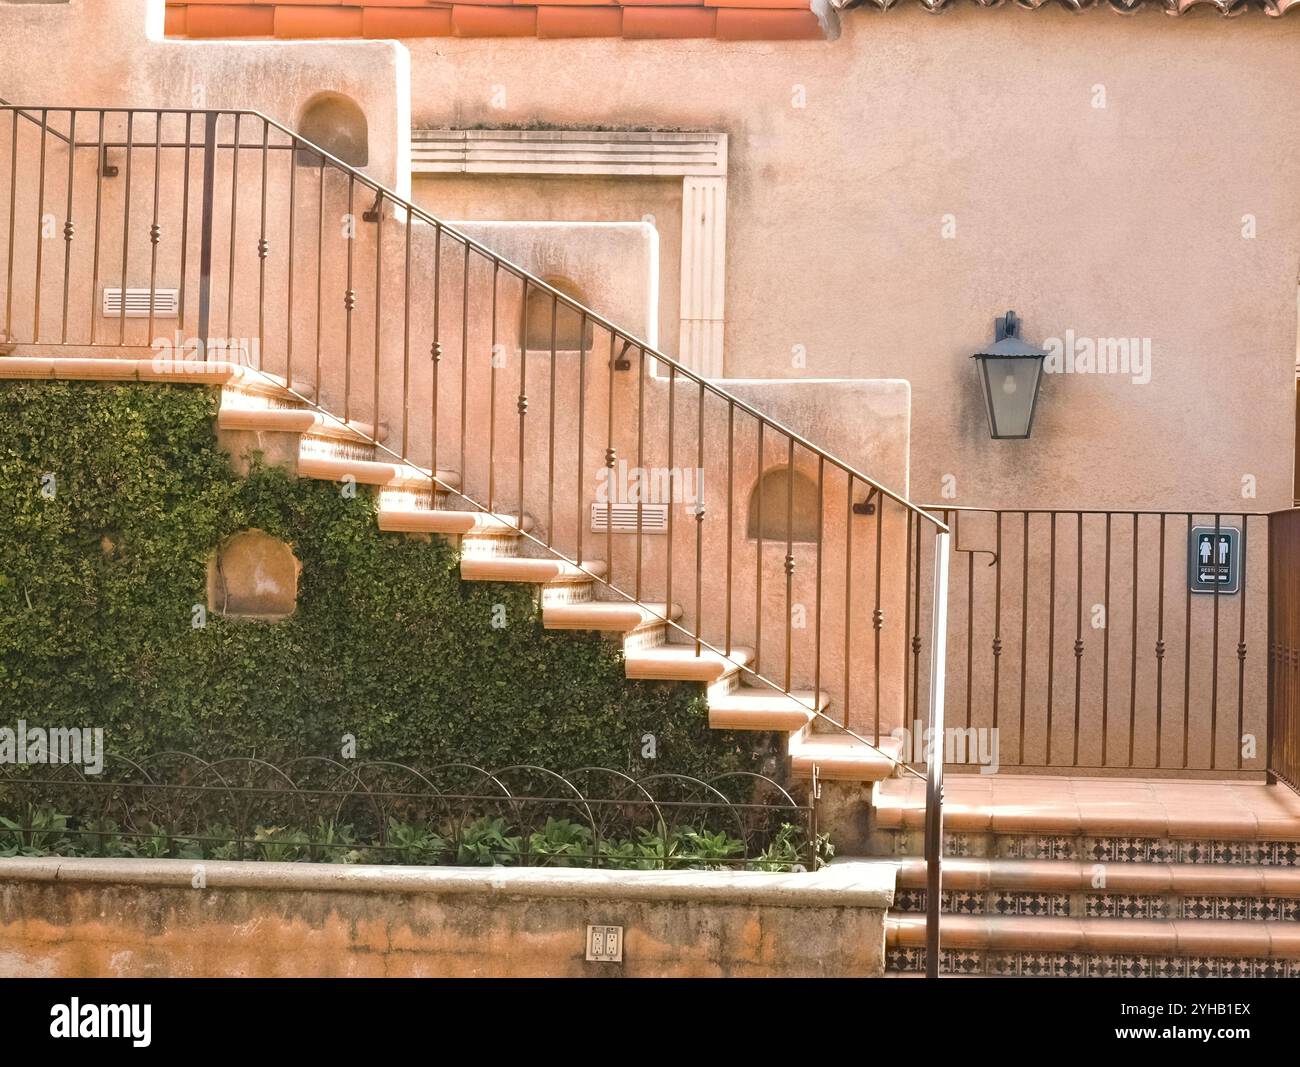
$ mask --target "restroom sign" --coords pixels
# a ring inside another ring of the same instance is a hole
[[[1192,592],[1213,593],[1217,590],[1220,595],[1238,594],[1240,587],[1240,529],[1227,526],[1197,526],[1192,528],[1189,541],[1189,588]]]

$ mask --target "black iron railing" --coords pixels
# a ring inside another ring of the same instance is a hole
[[[794,696],[827,724],[877,748],[888,728],[917,628],[906,560],[912,545],[946,561],[945,523],[804,437],[262,114],[231,110],[36,107],[4,104],[0,111],[0,235],[6,235],[2,344],[25,354],[115,354],[242,362],[279,377],[301,401],[349,422],[383,454],[426,472],[431,489],[451,492],[457,507],[513,515],[522,538],[601,582],[610,597],[668,606],[661,617],[678,641],[736,662],[751,683]],[[625,463],[644,473],[667,472],[668,500],[647,500],[642,485],[633,493],[636,526],[615,543],[614,501],[605,501],[603,530],[590,530],[593,487]],[[939,678],[946,638],[939,612],[927,657]],[[663,535],[646,532],[649,504],[667,504]],[[942,686],[933,686],[927,722],[942,721]],[[930,767],[932,806],[939,804],[938,769]],[[797,534],[805,508],[815,528]],[[837,701],[829,714],[820,707],[826,692]],[[676,491],[688,481],[696,488],[687,500]],[[747,662],[736,651],[747,644],[756,652]],[[706,575],[722,592],[706,596]]]

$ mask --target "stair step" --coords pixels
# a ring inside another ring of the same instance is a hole
[[[709,725],[717,729],[777,731],[792,731],[799,730],[813,721],[817,711],[825,711],[830,704],[829,696],[823,692],[819,701],[814,691],[797,691],[787,694],[776,691],[742,687],[738,690],[709,699]]]
[[[1021,835],[1064,838],[1107,837],[1151,840],[1191,840],[1207,842],[1240,841],[1300,842],[1300,797],[1284,787],[1251,782],[1117,779],[964,774],[949,774],[945,779],[944,826],[948,834]],[[879,829],[919,831],[925,824],[925,783],[901,779],[883,785],[876,798],[875,821]],[[1086,854],[1043,858],[1122,859]]]
[[[392,532],[424,532],[455,536],[499,534],[503,536],[519,532],[518,516],[466,511],[394,507],[381,505],[378,511],[379,529]],[[530,517],[524,516],[522,528],[530,531],[534,523]]]
[[[819,779],[842,781],[879,781],[894,776],[902,744],[898,738],[881,736],[878,746],[866,744],[847,734],[813,734],[805,730],[791,736],[787,747],[793,777],[811,779],[815,765]]]
[[[643,628],[665,624],[665,618],[678,619],[682,613],[681,606],[661,604],[640,604],[629,602],[591,601],[586,603],[544,605],[543,610],[543,623],[546,628],[551,629],[631,633]]]
[[[299,456],[298,472],[301,477],[310,477],[331,481],[340,481],[349,476],[357,483],[392,487],[413,486],[429,486],[431,482],[430,471],[404,464],[309,454]],[[455,471],[438,470],[439,491],[459,489],[459,476]]]
[[[632,651],[625,654],[625,673],[628,679],[697,682],[709,684],[736,673],[754,660],[753,649],[733,647],[730,658],[704,648],[697,657],[694,645],[667,644],[657,647]]]
[[[1146,920],[948,915],[941,918],[941,946],[946,951],[1073,953],[1100,956],[1196,957],[1260,959],[1300,959],[1300,924],[1292,922],[1176,919],[1172,920]],[[925,946],[926,916],[889,914],[885,920],[886,949]]]
[[[584,561],[585,571],[559,560],[538,559],[522,557],[486,557],[461,558],[461,579],[475,581],[493,581],[543,584],[557,582],[587,582],[604,573],[605,563],[598,561]]]
[[[1245,865],[1125,863],[1105,866],[1105,887],[1096,887],[1097,864],[1085,862],[956,857],[943,860],[943,889],[955,891],[984,891],[1130,894],[1159,895],[1300,898],[1300,867],[1282,868]],[[906,858],[900,865],[898,884],[900,888],[925,888],[926,866],[924,859]]]
[[[365,443],[385,440],[388,434],[387,425],[380,425],[377,436],[373,425],[355,420],[347,423],[328,417],[322,413],[303,408],[241,407],[223,405],[218,414],[218,425],[221,429],[295,433]]]

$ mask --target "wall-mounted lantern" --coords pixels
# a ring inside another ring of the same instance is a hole
[[[991,436],[995,439],[1024,439],[1030,436],[1046,352],[1022,341],[1020,337],[1020,321],[1012,310],[996,320],[996,336],[994,344],[974,354],[984,396]]]

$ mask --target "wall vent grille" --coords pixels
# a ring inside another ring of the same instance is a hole
[[[661,534],[667,532],[668,505],[659,504],[611,503],[613,504],[592,503],[591,508],[591,532],[603,533],[611,530],[615,533],[636,533],[638,528],[638,508],[641,514],[641,532],[649,534]]]
[[[179,314],[179,289],[174,289],[153,289],[152,310],[153,318],[176,318]],[[125,318],[147,318],[150,314],[150,290],[146,288],[126,288],[125,293]],[[105,318],[123,317],[123,289],[116,287],[106,287],[103,292],[102,310]]]

